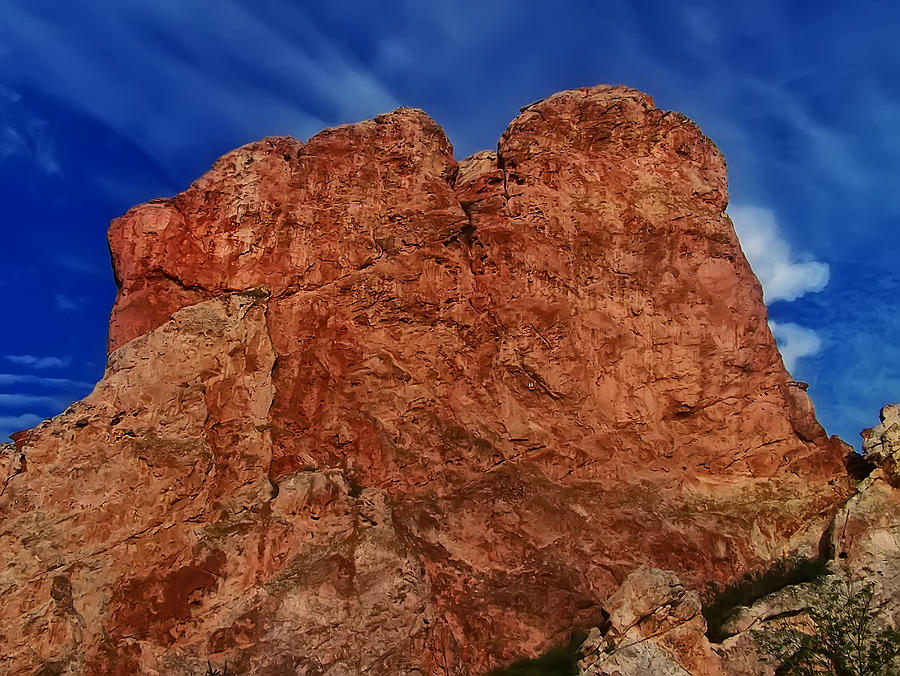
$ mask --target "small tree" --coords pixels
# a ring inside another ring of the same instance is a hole
[[[792,623],[786,618],[769,623],[764,629],[751,632],[761,651],[773,657],[779,665],[776,674],[804,676],[831,674],[838,676],[889,676],[900,674],[897,663],[900,652],[900,632],[881,623],[878,616],[874,583],[866,583],[854,592],[853,583],[833,579],[821,585],[817,594],[807,611],[808,624]]]

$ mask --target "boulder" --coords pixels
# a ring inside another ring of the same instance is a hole
[[[697,592],[686,590],[674,573],[642,566],[631,573],[605,604],[609,617],[605,632],[595,628],[581,647],[580,673],[586,676],[638,676],[642,674],[658,674],[664,676],[723,676],[727,673],[706,637],[706,623],[701,613],[701,603]]]

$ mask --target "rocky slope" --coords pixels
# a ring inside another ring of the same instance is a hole
[[[207,661],[247,674],[479,674],[603,620],[608,598],[640,563],[675,571],[688,587],[727,578],[791,550],[816,551],[825,528],[853,489],[842,460],[848,447],[824,435],[802,384],[790,380],[768,329],[762,295],[726,215],[726,165],[714,145],[684,116],[657,110],[648,96],[625,88],[603,86],[560,93],[525,108],[504,133],[497,148],[456,163],[444,132],[421,111],[402,109],[363,123],[326,130],[306,142],[269,138],[228,153],[203,177],[175,198],[142,204],[112,224],[109,237],[119,294],[110,321],[110,355],[106,375],[88,398],[4,448],[10,467],[0,503],[0,670],[62,674],[202,674]]]
[[[604,605],[610,619],[592,630],[580,649],[580,673],[584,676],[638,676],[644,674],[679,676],[773,676],[778,665],[761,651],[751,632],[786,621],[804,625],[809,608],[821,603],[822,586],[835,579],[842,588],[858,591],[870,583],[874,588],[870,615],[884,626],[900,627],[900,482],[896,473],[900,456],[900,403],[883,407],[880,425],[863,431],[863,457],[857,461],[868,472],[824,533],[820,555],[829,561],[827,578],[788,586],[755,601],[750,607],[734,607],[723,627],[724,640],[719,644],[709,642],[698,593],[686,589],[674,573],[642,566],[634,570]],[[845,630],[854,637],[860,637],[848,623]]]

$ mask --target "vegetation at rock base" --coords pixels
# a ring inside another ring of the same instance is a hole
[[[487,676],[576,676],[578,672],[577,662],[581,659],[579,648],[586,638],[584,633],[575,633],[570,639],[567,644],[553,648],[537,658],[519,660],[508,666],[491,671]]]
[[[838,676],[888,676],[900,674],[900,632],[883,624],[878,617],[874,583],[861,584],[835,579],[822,584],[815,599],[808,608],[804,622],[793,621],[787,617],[768,623],[764,629],[752,631],[752,635],[761,651],[775,659],[778,666],[775,674],[803,676],[830,674]]]
[[[796,555],[777,560],[766,569],[751,572],[739,579],[725,585],[710,584],[702,596],[702,613],[707,623],[707,638],[717,644],[729,636],[722,627],[738,607],[751,605],[763,597],[792,585],[810,582],[824,577],[830,573],[827,560],[810,558]]]
[[[227,662],[221,670],[212,666],[211,662],[207,662],[207,670],[203,676],[232,676],[229,671]]]

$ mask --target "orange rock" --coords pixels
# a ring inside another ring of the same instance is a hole
[[[457,165],[443,131],[421,111],[402,109],[363,123],[324,131],[305,143],[285,138],[267,139],[231,152],[181,195],[137,207],[111,225],[110,244],[119,292],[110,322],[110,357],[106,377],[88,398],[19,441],[29,463],[0,496],[1,669],[13,671],[58,664],[95,673],[190,673],[227,662],[241,673],[478,674],[601,621],[604,601],[639,563],[675,571],[688,586],[728,577],[797,547],[811,549],[849,491],[840,442],[825,438],[805,392],[790,381],[768,329],[762,295],[726,215],[725,163],[715,146],[685,117],[656,109],[646,94],[604,86],[558,94],[524,109],[505,132],[495,153],[479,153]],[[52,591],[67,586],[71,602],[52,603]]]

